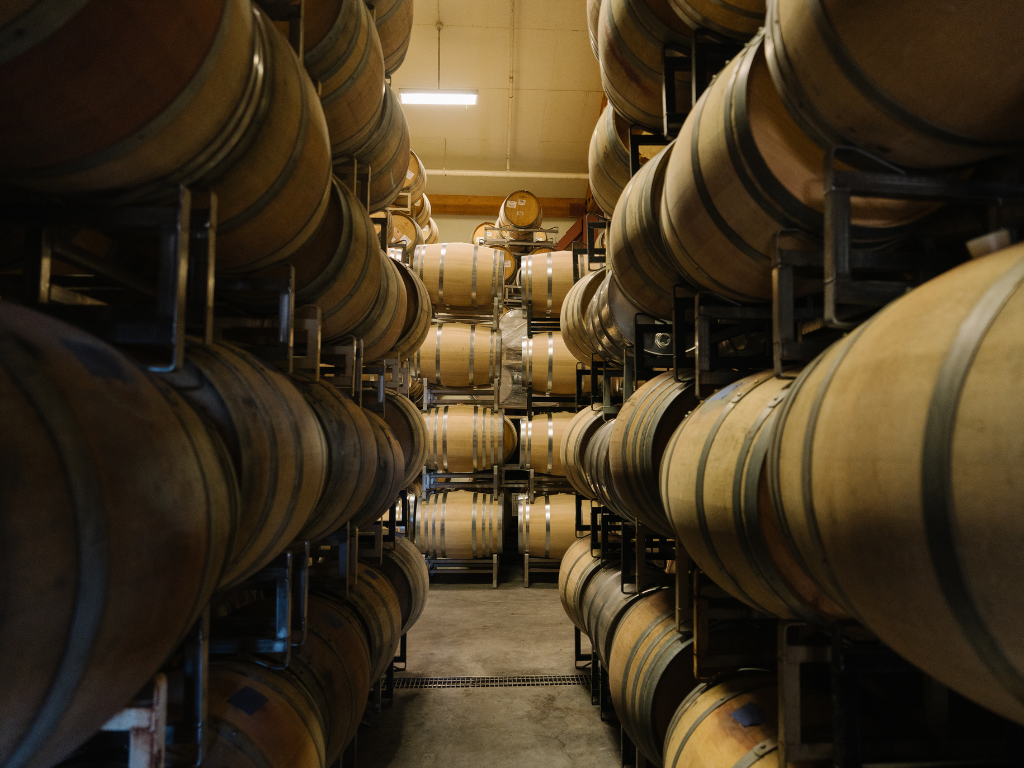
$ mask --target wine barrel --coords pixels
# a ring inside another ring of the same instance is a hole
[[[383,97],[384,69],[383,55],[371,13],[364,2],[353,0],[311,0],[304,5],[303,27],[305,51],[303,59],[309,75],[321,84],[320,99],[328,127],[332,155],[351,155],[367,142],[376,124]]]
[[[382,418],[363,407],[363,413],[372,429],[377,449],[377,464],[371,491],[352,518],[351,522],[358,527],[367,527],[380,518],[398,497],[405,474],[405,461],[402,449],[391,429]]]
[[[673,716],[684,698],[697,684],[693,668],[693,638],[691,632],[679,633],[676,628],[675,589],[662,589],[644,595],[630,604],[621,617],[615,631],[608,663],[609,686],[615,711],[623,728],[643,754],[656,765],[661,765],[663,745]]]
[[[574,416],[566,428],[559,446],[560,461],[567,479],[577,493],[591,499],[596,498],[585,473],[585,458],[588,446],[594,435],[604,422],[604,416],[602,410],[587,407]]]
[[[424,284],[414,272],[404,264],[394,259],[389,259],[402,279],[408,300],[404,310],[405,316],[398,339],[384,357],[405,360],[420,349],[427,337],[431,327],[432,309],[429,295]]]
[[[549,318],[559,316],[566,295],[574,284],[574,264],[572,251],[539,251],[521,257],[521,280],[523,300],[532,310],[532,318]]]
[[[447,405],[431,408],[424,416],[427,432],[427,453],[426,466],[430,469],[443,472],[472,472],[489,471],[495,464],[508,459],[515,449],[518,441],[515,429],[510,420],[499,411],[475,405]]]
[[[413,364],[417,377],[427,379],[431,384],[448,387],[489,386],[500,373],[502,362],[501,332],[483,325],[470,325],[459,323],[443,323],[429,328],[425,339],[414,357]]]
[[[427,457],[428,434],[422,413],[409,398],[391,389],[385,389],[385,398],[384,421],[390,428],[401,449],[404,458],[401,482],[401,488],[408,487],[420,477]],[[364,389],[363,394],[364,402],[376,405],[377,391]]]
[[[778,709],[778,690],[773,676],[754,671],[741,671],[716,684],[703,683],[692,690],[678,707],[669,725],[663,748],[663,763],[666,768],[681,768],[685,766],[700,766],[704,768],[732,768],[737,765],[748,767],[777,765]]]
[[[327,757],[323,722],[308,694],[296,678],[286,670],[277,670],[249,661],[232,659],[210,663],[207,713],[203,763],[209,765],[230,765],[239,768],[261,768],[265,766],[290,765],[323,766]]]
[[[611,509],[621,516],[627,516],[628,510],[622,510],[612,488],[609,458],[609,445],[612,431],[615,424],[615,419],[611,419],[600,425],[587,445],[583,460],[583,473],[590,490],[588,495],[602,505]]]
[[[549,475],[565,475],[565,470],[562,458],[562,443],[566,433],[576,414],[564,412],[538,414],[532,418],[523,420],[521,443],[522,456],[525,460],[520,463],[532,468],[537,472]]]
[[[667,147],[640,169],[636,176],[627,183],[612,218],[607,256],[609,265],[619,287],[630,303],[655,317],[671,321],[675,295],[691,297],[697,292],[680,274],[675,260],[665,247],[659,220],[666,167],[670,151]],[[678,292],[674,289],[681,284],[685,290]]]
[[[48,316],[6,302],[0,305],[0,452],[0,561],[9,576],[0,581],[4,618],[0,625],[0,651],[9,662],[0,678],[0,706],[5,714],[0,753],[2,763],[44,768],[66,757],[112,716],[154,675],[208,602],[222,575],[237,516],[237,492],[229,457],[220,440],[175,392],[105,343]]]
[[[392,212],[393,228],[389,245],[405,245],[408,252],[419,246],[424,244],[424,237],[422,228],[410,215]]]
[[[1020,624],[1023,595],[1017,587],[1024,537],[1019,510],[1024,433],[1018,381],[1021,371],[1019,329],[1024,318],[1024,246],[1017,245],[950,270],[897,300],[817,358],[794,382],[778,416],[768,456],[767,471],[772,500],[783,534],[807,574],[821,590],[900,654],[950,688],[1008,718],[1024,724],[1024,640]]]
[[[798,228],[815,233],[823,232],[824,151],[803,133],[783,107],[765,65],[764,39],[761,35],[727,66],[690,112],[670,152],[665,177],[661,211],[662,235],[684,278],[692,284],[739,301],[771,300],[771,262],[776,234],[783,228]],[[933,203],[852,197],[850,234],[857,242],[882,243],[901,235],[912,222],[936,208]],[[810,290],[810,284],[797,284],[797,292]]]
[[[614,638],[621,619],[629,609],[640,597],[634,592],[623,592],[622,587],[622,575],[619,569],[610,566],[601,568],[592,578],[583,595],[580,612],[595,652],[606,667],[609,663],[613,649]]]
[[[411,40],[413,21],[413,0],[378,0],[375,4],[375,23],[383,50],[386,75],[390,76],[400,67],[404,60]]]
[[[370,686],[370,651],[364,629],[353,611],[342,603],[319,594],[310,594],[306,606],[306,641],[292,648],[288,671],[299,680],[314,702],[324,727],[326,764],[331,765],[356,735],[366,704],[366,693]]]
[[[397,593],[387,578],[375,568],[359,561],[356,580],[346,589],[344,581],[328,579],[314,581],[310,586],[311,594],[342,603],[354,613],[364,631],[370,654],[370,684],[380,679],[391,665],[400,642],[402,625],[401,610]]]
[[[643,384],[622,406],[609,437],[608,456],[611,483],[620,506],[630,517],[663,536],[674,538],[675,532],[669,519],[659,491],[660,472],[667,444],[684,418],[699,402],[692,379],[677,381],[672,371],[657,376]]]
[[[726,387],[701,403],[671,436],[661,462],[661,495],[677,540],[715,584],[759,610],[788,619],[820,620],[846,618],[846,614],[803,574],[797,561],[791,556],[777,528],[763,473],[775,410],[784,397],[792,379],[775,378],[772,371],[747,377]]]
[[[483,222],[475,228],[470,241],[473,244],[480,244],[480,241],[488,235],[488,230],[491,230],[490,235],[492,237],[497,237],[498,235],[495,229],[493,222]],[[507,275],[505,279],[509,279]]]
[[[611,272],[606,269],[594,281],[599,283],[587,307],[586,326],[587,340],[600,358],[609,361],[622,362],[627,351],[632,345],[629,339],[632,335],[635,317],[641,310],[631,304],[625,296]]]
[[[744,42],[752,38],[765,23],[766,9],[766,0],[743,0],[739,2],[721,3],[714,0],[670,0],[672,7],[694,29],[710,30],[724,36]]]
[[[377,445],[370,423],[359,406],[337,388],[323,379],[317,381],[309,374],[294,374],[292,380],[316,415],[326,440],[327,450],[327,478],[318,503],[298,538],[315,542],[336,531],[353,517],[370,494],[375,475],[377,462]]]
[[[0,28],[7,30],[0,73],[0,178],[9,183],[57,193],[78,193],[191,183],[222,163],[254,120],[265,77],[264,66],[269,55],[265,36],[254,31],[252,4],[244,0],[191,0],[147,6],[145,24],[140,24],[137,5],[129,0],[110,3],[93,2],[28,10],[30,3],[7,4],[0,12]]]
[[[1020,105],[1022,70],[1016,45],[1024,31],[1024,21],[1014,5],[995,4],[982,12],[970,6],[957,6],[930,19],[922,19],[908,9],[871,2],[850,9],[839,2],[773,2],[769,4],[769,44],[766,51],[773,80],[788,110],[809,135],[823,147],[854,144],[890,162],[925,168],[962,165],[1020,148],[1024,113]],[[945,42],[954,37],[973,42],[948,52]],[[879,50],[900,51],[896,56],[879,56]],[[899,46],[913,39],[913,53]]]
[[[577,360],[569,350],[559,333],[547,332],[523,339],[522,344],[523,376],[523,386],[545,395],[571,395],[576,393],[576,374]],[[589,391],[589,378],[583,382],[585,391]]]
[[[401,610],[401,634],[405,635],[422,614],[426,603],[429,587],[429,574],[423,557],[416,546],[407,537],[397,537],[393,545],[384,545],[381,563],[375,567],[388,579],[397,594]]]
[[[543,226],[543,210],[539,199],[531,193],[525,190],[519,190],[506,197],[500,208],[498,217],[495,225],[508,232],[508,237],[515,240],[534,241],[534,233],[528,232],[517,232],[518,228],[537,228]]]
[[[448,491],[441,493],[433,494],[420,504],[416,520],[417,530],[416,542],[421,552],[432,558],[468,559],[487,558],[503,552],[503,527],[504,497],[469,491]]]
[[[359,149],[353,152],[356,158],[370,167],[372,175],[369,194],[369,211],[382,210],[392,203],[401,192],[409,159],[410,134],[408,124],[398,98],[389,85],[385,85],[385,92],[378,120],[368,141]],[[339,175],[344,173],[348,163],[337,165]],[[345,156],[334,154],[334,159],[337,164]]]
[[[591,191],[602,211],[609,215],[614,211],[617,202],[630,177],[629,136],[629,123],[619,115],[609,102],[605,107],[595,126],[590,142],[588,156],[588,168]],[[588,6],[599,14],[600,4],[597,0],[589,0]]]
[[[291,259],[295,272],[296,300],[298,304],[317,304],[321,309],[322,318],[321,331],[323,339],[338,339],[347,335],[364,319],[374,305],[383,277],[379,242],[372,223],[365,209],[349,188],[334,179],[330,204],[322,227],[315,237]]]
[[[432,210],[429,198],[423,193],[418,200],[414,201],[411,208],[413,217],[421,227],[428,227],[431,218]]]
[[[587,0],[588,31],[591,48],[596,59],[600,62],[600,57],[598,45],[598,26],[600,15],[601,0]]]
[[[585,274],[573,285],[563,302],[560,314],[560,331],[564,342],[571,353],[576,359],[588,366],[597,352],[587,332],[588,308],[605,275],[604,269]]]
[[[587,630],[581,613],[583,597],[592,579],[602,567],[601,558],[592,553],[590,536],[575,540],[568,548],[561,561],[559,575],[559,593],[563,608],[574,625],[585,634]]]
[[[186,364],[181,370],[163,376],[216,430],[230,450],[240,488],[240,519],[220,588],[236,585],[263,567],[287,547],[306,526],[317,507],[328,473],[327,442],[314,411],[290,381],[249,353],[228,343],[208,345],[190,344],[186,350]]]
[[[418,201],[423,195],[425,191],[427,180],[427,176],[425,168],[422,162],[416,153],[410,150],[410,156],[404,182],[402,191],[409,194],[410,205]]]
[[[363,340],[363,359],[368,362],[382,358],[400,338],[408,309],[408,296],[406,286],[401,274],[402,266],[378,250],[377,257],[381,263],[382,279],[375,303],[365,318],[350,330],[352,335]]]
[[[440,238],[438,226],[433,218],[429,218],[427,227],[424,228],[424,244],[437,244]]]
[[[537,495],[531,504],[528,494],[517,494],[515,500],[518,534],[518,553],[539,557],[561,559],[569,548],[576,540],[576,521],[575,517],[576,497],[571,494],[553,494]]]
[[[494,298],[501,296],[505,281],[512,276],[515,268],[514,261],[506,250],[461,243],[441,243],[420,246],[415,249],[411,265],[427,287],[432,302],[436,308],[482,309],[490,314]]]

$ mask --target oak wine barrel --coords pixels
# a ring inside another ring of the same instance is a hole
[[[426,188],[427,178],[425,167],[415,151],[410,150],[410,156],[403,185],[402,192],[408,194],[410,199],[410,204],[419,201],[422,197]]]
[[[299,538],[315,542],[336,531],[353,517],[370,494],[377,467],[377,445],[370,423],[358,405],[325,379],[314,381],[310,374],[293,374],[292,380],[314,412],[323,431],[327,448],[327,478],[318,503]]]
[[[411,265],[425,284],[436,308],[482,309],[487,314],[491,314],[494,298],[501,296],[505,281],[512,276],[515,268],[514,260],[506,250],[462,243],[441,243],[419,246],[415,249]]]
[[[566,295],[574,284],[574,263],[572,251],[561,251],[540,250],[522,256],[520,275],[523,300],[532,310],[532,316],[536,318],[559,317]]]
[[[364,207],[346,185],[334,179],[330,204],[321,229],[313,239],[290,259],[295,269],[296,303],[301,304],[317,304],[321,309],[322,319],[321,330],[324,340],[338,339],[350,334],[372,309],[381,286],[383,274],[379,243],[373,224]]]
[[[239,768],[261,768],[265,766],[288,765],[325,766],[326,752],[324,725],[309,695],[296,677],[285,670],[275,670],[251,661],[231,659],[211,662],[209,670],[208,714],[202,763],[210,765],[230,765]]]
[[[562,444],[567,431],[577,414],[563,412],[537,414],[529,419],[523,419],[521,441],[521,464],[533,468],[536,472],[549,475],[565,475],[565,470],[562,457]]]
[[[1024,454],[1024,405],[1015,383],[1022,372],[1019,330],[1024,319],[1024,246],[1017,245],[950,270],[890,304],[808,365],[792,385],[778,415],[766,464],[771,497],[781,530],[805,572],[822,591],[905,658],[960,694],[1018,723],[1024,723],[1024,596],[1018,588],[1024,532],[1019,512],[1023,481],[1018,465]]]
[[[389,241],[389,245],[405,245],[407,252],[411,252],[417,247],[424,244],[424,236],[422,228],[412,217],[402,213],[392,212],[393,229]]]
[[[411,41],[413,21],[413,0],[377,0],[375,4],[375,24],[382,46],[385,65],[385,74],[391,76],[403,63]]]
[[[427,468],[442,472],[485,472],[509,457],[515,450],[518,440],[514,426],[502,412],[475,405],[447,405],[432,408],[423,415],[427,431]]]
[[[496,230],[493,222],[483,222],[475,228],[470,240],[472,244],[480,244],[480,240],[484,239],[485,237],[496,238],[499,236]]]
[[[368,362],[384,357],[401,336],[408,309],[408,295],[405,282],[401,276],[402,265],[382,253],[378,247],[377,256],[381,263],[382,278],[375,302],[366,316],[351,331],[352,335],[363,340],[363,359]]]
[[[592,194],[603,212],[611,216],[624,188],[631,178],[629,149],[630,135],[630,124],[608,104],[599,118],[592,135],[588,153],[588,168]],[[639,150],[641,167],[658,153],[660,147],[641,144]],[[603,238],[605,229],[596,233],[596,238]],[[602,247],[603,243],[595,242],[595,247]],[[642,135],[650,135],[649,131],[643,131]]]
[[[766,301],[771,299],[771,262],[776,234],[785,227],[821,234],[824,224],[824,150],[804,134],[782,106],[765,62],[763,36],[759,36],[715,79],[689,114],[671,149],[666,169],[660,219],[665,243],[681,274],[690,284],[739,301]],[[850,235],[856,242],[881,244],[900,236],[917,219],[936,208],[934,203],[852,197]],[[797,281],[797,293],[811,289],[809,284]]]
[[[585,456],[591,439],[604,422],[603,410],[588,407],[575,414],[566,428],[559,446],[560,461],[566,477],[576,492],[591,499],[596,498],[585,473]]]
[[[363,414],[369,422],[377,447],[377,464],[371,491],[352,518],[351,522],[358,527],[367,527],[380,518],[398,497],[405,474],[405,461],[401,446],[388,424],[375,413],[363,407]]]
[[[771,371],[747,377],[727,386],[702,402],[672,435],[661,462],[661,495],[677,540],[714,583],[758,610],[787,619],[830,620],[847,618],[845,613],[805,576],[787,548],[777,527],[763,472],[775,414],[793,379],[775,378]]]
[[[433,385],[449,387],[489,386],[500,375],[502,364],[502,351],[501,332],[483,325],[470,325],[459,323],[443,323],[429,327],[425,340],[413,358],[413,366],[416,378],[425,378]]]
[[[398,597],[401,610],[401,634],[405,635],[422,614],[425,607],[429,589],[429,574],[423,556],[415,545],[407,537],[397,537],[393,545],[384,545],[381,563],[375,566],[390,582]]]
[[[404,319],[398,339],[384,357],[405,360],[418,351],[426,340],[431,326],[432,308],[429,295],[424,284],[410,268],[396,259],[389,259],[397,270],[405,286],[407,301],[404,311]]]
[[[397,95],[393,91],[390,86],[385,84],[385,92],[378,120],[367,142],[353,153],[358,160],[370,166],[372,177],[370,182],[369,207],[370,212],[384,209],[396,199],[401,191],[409,161],[410,143],[409,127]],[[333,157],[336,164],[345,157],[335,153]],[[343,173],[345,168],[339,165],[338,172]]]
[[[590,489],[587,495],[602,505],[611,509],[621,516],[627,516],[627,510],[620,509],[619,501],[612,488],[609,458],[609,444],[616,419],[611,419],[600,425],[588,443],[583,458],[583,474]]]
[[[384,93],[384,58],[372,15],[365,3],[358,0],[309,0],[304,7],[303,27],[305,51],[303,59],[309,76],[321,84],[320,99],[327,123],[332,154],[338,156],[351,155],[367,142],[376,124]]]
[[[628,300],[613,272],[605,270],[600,277],[594,279],[600,281],[587,308],[586,329],[587,339],[603,360],[622,362],[627,351],[632,348],[636,316],[644,312]]]
[[[366,692],[370,686],[370,650],[364,629],[353,611],[339,601],[314,593],[309,595],[306,610],[307,633],[303,643],[292,648],[288,672],[300,681],[314,702],[324,727],[326,764],[331,765],[356,735],[366,704]]]
[[[522,228],[540,228],[543,224],[543,210],[539,199],[531,193],[525,190],[519,190],[507,196],[501,205],[495,226],[501,227],[503,233],[510,239],[534,242],[534,233],[516,231]]]
[[[766,52],[773,80],[788,111],[821,147],[856,145],[888,162],[923,168],[958,166],[1019,149],[1024,125],[1024,109],[1020,106],[1024,77],[1017,46],[1024,29],[1024,20],[1014,4],[995,3],[984,8],[957,4],[944,13],[922,18],[909,8],[873,1],[849,6],[829,0],[770,1]],[[970,42],[951,52],[945,42],[954,37]],[[879,55],[884,49],[896,52],[893,56]],[[900,46],[912,40],[912,51]]]
[[[216,430],[230,451],[240,490],[240,515],[231,555],[220,588],[233,587],[269,563],[305,529],[317,506],[328,475],[328,446],[316,414],[293,384],[284,376],[241,348],[221,342],[209,346],[190,344],[186,350],[186,364],[181,370],[163,376]]]
[[[534,501],[530,502],[528,494],[517,494],[514,500],[516,511],[518,534],[518,550],[520,554],[529,554],[534,557],[553,558],[561,559],[568,549],[576,540],[576,497],[572,494],[554,494],[536,495]]]
[[[423,193],[419,199],[413,202],[411,209],[413,217],[421,227],[428,227],[432,212],[431,205],[428,197]]]
[[[107,344],[46,315],[6,302],[0,304],[0,469],[0,561],[8,575],[0,583],[4,619],[0,624],[0,651],[8,662],[0,679],[0,707],[4,713],[0,758],[3,764],[44,768],[64,759],[129,701],[154,675],[202,611],[221,578],[237,518],[237,490],[229,457],[219,437],[174,391]]]
[[[560,330],[564,343],[575,358],[589,367],[597,351],[587,332],[588,308],[604,277],[606,271],[602,269],[587,274],[580,278],[567,293],[560,312]]]
[[[423,230],[424,234],[424,244],[437,244],[440,240],[439,228],[433,218],[430,218],[427,225]]]
[[[469,491],[446,491],[432,495],[420,503],[416,520],[417,530],[416,542],[421,552],[432,558],[466,559],[487,558],[503,552],[504,518],[504,497]]]
[[[422,412],[409,398],[393,390],[385,388],[385,397],[384,421],[390,428],[401,449],[404,458],[401,483],[402,488],[408,487],[419,478],[426,463],[428,436]],[[363,402],[375,406],[377,402],[377,393],[375,388],[363,388]]]
[[[674,372],[670,371],[647,381],[628,398],[617,415],[609,437],[608,456],[611,483],[619,507],[631,518],[663,536],[674,538],[675,532],[669,519],[659,491],[662,465],[667,444],[684,418],[699,402],[692,379],[676,380]]]
[[[622,575],[619,569],[610,565],[601,568],[591,579],[582,597],[580,612],[593,648],[606,667],[609,663],[611,657],[615,635],[621,619],[629,609],[640,597],[634,592],[623,592],[622,587]]]
[[[598,42],[598,25],[600,14],[601,0],[587,0],[588,34],[592,51],[596,59],[600,61]]]
[[[560,333],[549,332],[522,339],[523,385],[538,393],[549,395],[573,395],[576,391],[576,376],[577,360],[568,349]],[[589,377],[583,383],[585,391],[589,391]]]
[[[590,537],[586,536],[578,539],[569,546],[562,559],[559,572],[559,592],[562,605],[566,613],[575,626],[585,634],[587,630],[581,612],[582,600],[591,580],[602,567],[601,558],[593,555]]]
[[[694,29],[708,30],[739,41],[748,41],[765,25],[766,0],[743,0],[725,3],[714,0],[670,0],[672,7]]]

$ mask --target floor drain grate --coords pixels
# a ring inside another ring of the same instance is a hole
[[[394,684],[396,689],[459,688],[547,686],[590,685],[591,680],[590,675],[538,675],[534,676],[458,677],[395,677]]]

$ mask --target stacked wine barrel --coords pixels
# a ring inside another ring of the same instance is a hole
[[[427,176],[423,163],[414,151],[410,151],[408,168],[406,171],[401,193],[406,196],[401,198],[392,206],[396,215],[401,221],[401,227],[397,225],[388,242],[393,245],[404,245],[410,255],[417,246],[424,244],[433,244],[439,241],[439,231],[436,223],[431,216],[431,204],[425,193]]]

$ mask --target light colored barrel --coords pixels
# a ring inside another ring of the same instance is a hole
[[[469,491],[448,491],[430,495],[419,507],[417,519],[417,544],[421,552],[432,558],[468,559],[487,558],[503,552],[504,497]]]
[[[591,190],[594,198],[602,210],[608,215],[613,212],[623,189],[630,179],[629,134],[629,123],[619,115],[609,102],[598,120],[590,141],[588,157],[588,167]],[[588,6],[599,14],[600,4],[599,0],[589,0]]]
[[[523,301],[532,307],[532,317],[537,318],[558,317],[566,295],[574,284],[573,278],[574,266],[572,251],[561,251],[539,250],[530,254],[524,255],[521,260],[521,284],[523,291]]]
[[[364,528],[370,525],[381,517],[398,497],[405,474],[405,462],[402,448],[388,424],[375,413],[364,408],[363,413],[369,422],[377,445],[377,464],[371,491],[351,520],[353,525]]]
[[[529,554],[535,557],[554,558],[561,559],[568,549],[576,540],[575,512],[576,504],[576,495],[563,494],[537,495],[531,504],[528,494],[517,494],[514,499],[518,531],[518,550],[520,554]]]
[[[366,692],[370,686],[370,651],[365,633],[355,613],[343,603],[312,592],[308,598],[306,613],[307,633],[303,643],[292,648],[288,671],[299,680],[315,704],[324,725],[326,765],[331,765],[354,737],[359,726],[366,703]]]
[[[521,239],[533,242],[534,238],[533,233],[525,233],[515,232],[516,228],[537,228],[543,226],[543,210],[539,199],[531,193],[525,190],[519,190],[506,197],[501,206],[496,224],[509,231],[511,239]]]
[[[427,227],[431,218],[432,212],[431,205],[428,197],[424,193],[418,199],[412,203],[412,213],[413,217],[421,227]]]
[[[533,468],[536,472],[549,475],[565,475],[562,457],[562,443],[565,435],[576,414],[565,412],[539,414],[530,419],[523,419],[521,442],[521,451],[526,461],[525,465]]]
[[[378,120],[367,142],[355,154],[359,161],[370,166],[372,176],[369,193],[369,211],[382,210],[392,203],[401,192],[409,159],[410,134],[408,124],[398,98],[389,85],[385,85],[385,92]],[[338,173],[343,174],[348,166],[338,166]],[[336,162],[342,159],[343,155],[333,154]]]
[[[596,59],[600,60],[598,44],[598,26],[600,15],[601,0],[587,0],[588,32],[592,51]]]
[[[680,273],[676,262],[665,245],[661,231],[660,217],[665,171],[671,148],[666,148],[642,167],[635,177],[628,182],[618,202],[613,215],[607,252],[609,265],[619,286],[628,300],[648,314],[667,320],[672,319],[674,296],[693,297],[695,290]],[[676,292],[676,286],[683,289]]]
[[[510,420],[499,411],[475,405],[447,405],[433,408],[423,415],[427,430],[427,467],[442,472],[475,472],[488,471],[495,465],[508,458],[516,448],[517,440],[516,431]]]
[[[595,495],[585,474],[585,456],[590,441],[604,422],[603,410],[588,407],[575,414],[566,428],[559,446],[560,461],[566,477],[577,493],[593,500]]]
[[[290,257],[316,233],[326,213],[331,191],[330,146],[326,121],[315,89],[287,39],[257,10],[255,23],[267,42],[264,83],[270,100],[267,109],[254,125],[255,132],[246,148],[225,171],[219,171],[211,186],[218,199],[217,219],[216,264],[218,270],[229,272],[252,272]]]
[[[559,575],[559,592],[562,605],[568,616],[575,626],[583,632],[587,631],[581,612],[583,597],[592,579],[601,568],[601,559],[592,553],[590,536],[575,540],[568,548],[561,561]]]
[[[783,107],[769,75],[763,52],[764,42],[760,37],[735,58],[709,87],[689,115],[670,152],[662,199],[661,217],[663,238],[683,277],[692,284],[739,301],[763,301],[771,299],[771,259],[776,234],[783,228],[799,228],[816,234],[823,231],[824,185],[823,181],[824,151],[802,132]],[[851,238],[860,243],[884,242],[905,232],[906,226],[935,208],[934,203],[854,197],[851,202]],[[797,292],[811,290],[810,284],[797,284]]]
[[[412,217],[401,213],[392,212],[393,228],[389,245],[404,244],[410,253],[414,248],[424,243],[424,235],[421,227]]]
[[[890,162],[925,168],[963,165],[1019,148],[1024,124],[1024,112],[1020,107],[1020,84],[1024,72],[1016,49],[1024,28],[1024,21],[1015,5],[997,3],[985,8],[959,4],[942,13],[923,18],[904,7],[892,7],[876,0],[849,8],[838,2],[815,0],[811,2],[770,2],[768,62],[776,85],[790,113],[821,146],[856,145]],[[950,52],[945,44],[951,37],[973,41]],[[912,39],[913,54],[897,46]],[[897,56],[881,56],[880,50],[901,51]]]
[[[493,222],[483,222],[475,228],[471,238],[471,243],[475,244],[479,244],[479,240],[484,238],[489,235],[494,237],[498,236],[496,232],[489,232],[486,230],[494,230],[494,226]]]
[[[623,591],[622,586],[622,573],[617,567],[602,567],[592,578],[583,595],[580,611],[594,650],[607,668],[611,657],[615,635],[622,617],[639,598],[635,592]]]
[[[636,316],[642,313],[642,309],[632,304],[626,297],[612,273],[605,269],[603,276],[595,279],[600,281],[587,308],[586,329],[587,339],[604,360],[622,362],[626,353],[632,346]]]
[[[430,218],[427,225],[424,229],[424,244],[437,244],[440,240],[440,235],[438,226],[432,217]]]
[[[429,328],[425,339],[414,357],[413,364],[417,377],[427,379],[431,385],[450,387],[488,386],[500,375],[502,360],[501,332],[483,325],[471,325],[459,323],[442,323]]]
[[[514,273],[515,264],[507,251],[462,243],[441,243],[420,246],[415,249],[412,266],[427,287],[433,303],[437,308],[480,309],[487,313],[491,312],[494,298],[501,295],[505,281]]]
[[[383,274],[379,243],[373,224],[364,207],[347,187],[334,179],[329,207],[322,226],[315,237],[291,259],[295,270],[296,300],[298,304],[316,303],[321,309],[322,317],[321,333],[324,339],[337,339],[350,334],[372,309],[380,288]]]
[[[404,309],[404,319],[399,337],[384,357],[405,360],[417,352],[426,340],[431,326],[432,308],[429,295],[424,284],[414,272],[404,264],[394,259],[389,259],[402,279],[406,291],[407,303]]]
[[[767,768],[778,766],[777,740],[778,736],[778,689],[772,676],[752,670],[737,673],[714,685],[704,683],[694,688],[679,706],[669,725],[663,748],[663,763],[666,768],[681,768],[686,765],[695,768],[732,768],[736,766]]]
[[[613,495],[621,509],[630,517],[654,531],[670,538],[675,536],[659,491],[660,472],[666,445],[682,421],[698,403],[692,378],[677,382],[673,371],[656,376],[643,384],[623,405],[615,420],[615,425],[609,437],[608,458]]]
[[[1019,515],[1022,477],[1019,468],[1024,452],[1024,408],[1016,383],[1021,375],[1020,330],[1024,317],[1024,246],[1018,245],[955,268],[898,299],[816,359],[792,385],[776,423],[767,469],[773,504],[786,539],[814,583],[901,655],[959,693],[1010,719],[1024,723],[1024,638],[1021,625],[1024,596],[1018,588],[1024,532]]]
[[[371,13],[365,4],[343,0],[311,0],[304,5],[304,62],[309,75],[321,84],[320,99],[327,123],[332,153],[339,156],[353,154],[368,140],[375,126],[383,97],[384,67],[383,55]]]
[[[0,625],[0,644],[8,661],[0,678],[0,706],[5,714],[0,756],[6,765],[20,749],[29,767],[44,768],[66,757],[116,713],[155,674],[209,600],[225,564],[238,511],[231,459],[219,438],[177,394],[109,345],[53,318],[6,302],[0,304],[0,414],[3,420],[0,460],[6,469],[0,488],[0,560],[12,576],[0,581],[4,618]],[[78,657],[70,669],[60,663]]]
[[[576,393],[576,376],[577,360],[569,350],[559,333],[549,332],[522,339],[523,379],[524,386],[542,394],[570,395]],[[589,392],[589,381],[584,381],[584,386]]]
[[[203,762],[212,765],[230,765],[242,768],[292,764],[315,766],[323,765],[326,758],[324,727],[311,699],[297,679],[286,670],[275,670],[250,661],[232,659],[210,663],[209,674],[207,714]]]
[[[429,573],[422,555],[416,546],[407,537],[398,537],[393,544],[384,546],[381,562],[376,567],[389,581],[395,590],[398,597],[401,610],[401,633],[405,635],[422,614],[425,607],[429,589]]]
[[[223,577],[223,588],[237,584],[263,567],[288,546],[305,527],[316,508],[327,477],[327,443],[314,411],[290,381],[249,353],[228,343],[217,343],[211,346],[189,345],[184,369],[164,377],[219,433],[233,457],[240,488],[240,515],[231,558]]]
[[[363,359],[368,362],[376,360],[384,356],[400,338],[408,309],[408,296],[405,284],[400,273],[402,266],[378,250],[377,256],[381,263],[382,278],[376,301],[365,318],[350,330],[352,335],[363,340]]]
[[[737,2],[724,3],[713,0],[670,0],[671,7],[694,29],[708,30],[739,41],[746,41],[752,38],[765,23],[766,7],[766,0],[741,0]]]
[[[404,60],[410,44],[413,24],[413,0],[378,0],[375,4],[375,23],[383,50],[386,75],[391,75],[400,67]]]
[[[80,193],[191,181],[208,175],[236,147],[239,135],[252,127],[263,88],[268,41],[254,30],[252,4],[244,0],[192,0],[147,9],[147,24],[139,25],[132,0],[110,3],[80,3],[36,9],[35,15],[25,15],[32,3],[8,3],[0,13],[0,26],[10,34],[0,69],[0,103],[5,104],[0,129],[0,177],[7,183],[59,193]],[[97,55],[97,30],[102,30],[102,56]],[[65,109],[68,104],[82,105],[76,110]],[[88,59],[89,67],[74,64]]]
[[[609,686],[615,711],[623,728],[646,757],[656,765],[661,765],[663,745],[673,716],[684,698],[697,684],[694,674],[692,634],[679,634],[676,628],[674,589],[662,589],[643,596],[631,604],[621,618],[615,632],[608,664]]]
[[[726,387],[702,403],[675,431],[661,461],[661,494],[678,542],[718,586],[763,612],[791,619],[846,618],[846,614],[804,575],[782,539],[763,477],[764,464],[775,414],[792,380],[775,378],[771,372],[750,376]]]
[[[361,408],[335,386],[324,379],[315,382],[310,374],[295,374],[292,380],[314,412],[325,437],[327,449],[327,478],[318,502],[299,538],[315,542],[336,531],[353,517],[370,493],[375,476],[377,460],[377,445],[370,425]]]
[[[402,192],[410,195],[410,203],[418,201],[422,196],[426,188],[427,178],[425,167],[415,151],[410,150],[410,156],[403,185]]]
[[[560,313],[560,331],[565,344],[575,358],[589,367],[592,361],[592,357],[598,353],[586,330],[589,305],[606,274],[603,269],[585,275],[576,282],[565,297]]]

